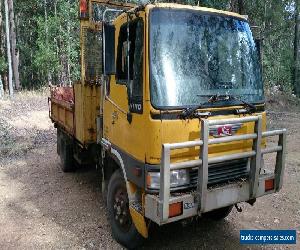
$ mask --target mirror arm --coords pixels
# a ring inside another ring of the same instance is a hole
[[[127,89],[130,85],[130,54],[129,56],[130,50],[129,38],[130,34],[129,21],[129,15],[127,12]]]
[[[103,27],[103,38],[102,36],[103,43],[102,54],[103,52],[102,58],[103,58],[102,62],[103,60],[103,72],[104,76],[108,75],[106,73],[106,63],[105,52],[106,48],[105,44],[106,46],[105,37],[105,30]]]
[[[128,96],[129,108],[129,112],[127,114],[127,119],[130,125],[132,121],[132,115],[130,111],[131,94],[130,81],[130,42],[129,44],[130,40],[129,38],[130,34],[129,17],[129,13],[127,13],[127,86]]]
[[[127,119],[130,125],[132,122],[132,113],[128,112],[127,115]]]
[[[106,22],[105,17],[106,19],[106,14],[109,12],[126,12],[124,10],[116,9],[107,8],[103,13],[102,20],[102,22]]]
[[[102,48],[103,54],[103,70],[104,68],[103,72],[105,76],[107,75],[105,71],[106,67],[105,53],[106,49],[105,34],[105,30],[103,27],[103,38],[102,36],[103,44],[103,50]],[[106,14],[109,12],[124,12],[124,10],[112,9],[109,8],[107,9],[103,12],[102,19],[103,25],[106,21]]]

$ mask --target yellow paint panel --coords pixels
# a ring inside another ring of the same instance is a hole
[[[51,102],[51,119],[58,124],[63,127],[66,131],[72,135],[73,135],[74,131],[74,115],[72,107],[72,105],[68,105],[67,103],[57,101],[52,99]]]
[[[97,85],[84,85],[79,83],[74,85],[75,101],[75,135],[76,139],[84,145],[91,143],[95,143],[97,138],[96,133],[97,128],[96,127],[96,119],[99,114],[100,116],[100,98],[101,86]]]
[[[146,150],[146,162],[150,164],[159,164],[161,155],[161,145],[165,143],[173,143],[198,140],[200,139],[200,135],[201,127],[198,119],[186,120],[154,120],[150,118],[146,123],[147,129],[144,139],[147,145]],[[252,147],[252,140],[247,140],[243,141],[239,141],[209,146],[209,157],[236,153],[250,151]],[[172,162],[176,162],[196,159],[199,158],[199,153],[200,147],[194,148],[171,150],[171,158]],[[236,135],[245,134],[249,134],[254,132],[254,122],[244,124],[237,132]],[[213,116],[208,119],[214,120],[236,118],[241,117],[236,115],[229,115],[227,116]],[[266,113],[262,112],[263,122],[263,131],[266,131]],[[261,146],[265,146],[266,141],[264,138]]]
[[[135,210],[134,208],[130,207],[130,213],[135,226],[137,230],[144,238],[148,238],[148,228],[147,228],[144,216]]]
[[[116,82],[115,76],[111,76],[110,83],[110,90],[109,99],[104,100],[104,137],[110,141],[113,144],[117,146],[125,152],[141,162],[145,162],[145,154],[147,145],[145,143],[145,135],[147,134],[146,123],[149,113],[144,109],[143,114],[138,114],[132,113],[132,121],[130,124],[127,119],[127,114],[129,110],[127,92],[127,87]],[[115,22],[116,33],[115,45],[117,45],[120,28],[123,23],[127,21],[124,16],[119,18]],[[145,18],[145,13],[142,11],[138,17]],[[145,77],[145,71],[146,59],[144,56],[144,79]],[[144,97],[145,95],[145,81],[143,84]],[[145,101],[143,101],[143,106],[145,106]]]

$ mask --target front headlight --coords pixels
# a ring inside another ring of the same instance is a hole
[[[189,174],[187,170],[183,169],[184,170],[175,170],[170,172],[170,187],[173,188],[188,185],[190,182]],[[158,190],[160,187],[160,172],[148,172],[147,181],[147,187],[150,189],[154,189]]]

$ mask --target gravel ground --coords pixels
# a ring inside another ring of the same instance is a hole
[[[81,169],[74,173],[65,174],[60,170],[59,159],[56,153],[56,133],[48,117],[47,99],[45,95],[34,93],[18,94],[12,101],[8,100],[0,101],[0,249],[119,249],[123,248],[112,239],[103,200],[101,195],[99,179],[95,170],[91,169]],[[253,246],[240,246],[239,241],[239,229],[297,229],[298,242],[300,238],[300,113],[295,111],[280,112],[275,109],[269,112],[269,127],[274,128],[288,127],[288,153],[284,187],[279,193],[259,199],[253,208],[247,204],[240,204],[244,211],[240,214],[235,210],[223,222],[215,222],[203,220],[187,225],[178,223],[161,227],[153,226],[151,230],[151,237],[145,243],[142,249],[273,249],[273,247]],[[300,249],[300,244],[296,246],[276,246],[277,249]],[[267,162],[274,162],[270,158]]]

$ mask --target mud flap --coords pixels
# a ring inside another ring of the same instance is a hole
[[[144,238],[148,238],[148,229],[145,220],[144,216],[134,209],[135,208],[130,207],[130,213],[134,224],[137,230]]]

